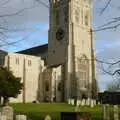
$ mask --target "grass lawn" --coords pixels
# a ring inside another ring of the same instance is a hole
[[[33,120],[38,120],[43,119],[45,115],[49,113],[54,118],[60,119],[60,112],[74,112],[75,110],[75,106],[69,105],[65,103],[38,103],[40,104],[34,103],[30,103],[24,104],[19,103],[15,104],[11,104],[13,107],[15,112],[25,114],[27,114],[29,118],[31,118]],[[80,112],[91,112],[93,116],[93,120],[100,120],[101,118],[101,107],[99,106],[97,106],[93,108],[87,107],[79,107],[78,110]]]

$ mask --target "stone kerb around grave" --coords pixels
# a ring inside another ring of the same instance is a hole
[[[14,120],[27,120],[27,116],[25,115],[16,115],[16,119]]]

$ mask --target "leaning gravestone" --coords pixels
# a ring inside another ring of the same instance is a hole
[[[27,116],[25,115],[16,115],[16,120],[27,120]]]
[[[6,120],[13,120],[13,108],[9,106],[6,106],[2,108],[1,111],[2,116],[6,116]]]

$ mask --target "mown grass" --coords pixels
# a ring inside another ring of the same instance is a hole
[[[50,114],[52,117],[57,119],[58,120],[60,119],[60,112],[75,112],[75,106],[69,105],[66,103],[38,103],[40,104],[34,103],[28,103],[26,104],[18,103],[16,104],[11,104],[11,106],[13,106],[15,112],[18,113],[25,114],[30,118],[33,120],[40,120],[44,118],[46,114]],[[87,107],[87,106],[85,107],[79,107],[77,111],[80,112],[90,112],[92,115],[93,120],[100,120],[101,118],[101,106],[96,106],[93,108]]]

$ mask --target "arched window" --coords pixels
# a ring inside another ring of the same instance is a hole
[[[79,23],[79,8],[75,10],[75,20],[78,24]]]
[[[43,73],[43,84],[45,92],[46,92],[50,91],[51,83],[52,73],[52,69],[48,68],[50,69],[46,68],[43,72],[42,75]]]
[[[85,26],[88,26],[89,24],[89,12],[87,11],[86,10],[84,18]]]
[[[84,55],[80,58],[79,57],[77,62],[78,72],[78,84],[79,84],[78,88],[83,87],[84,88],[88,88],[89,86],[89,62],[88,58]]]
[[[45,91],[48,92],[49,90],[49,83],[47,82],[45,82]]]
[[[57,88],[59,92],[60,91],[62,90],[62,83],[60,81]]]

